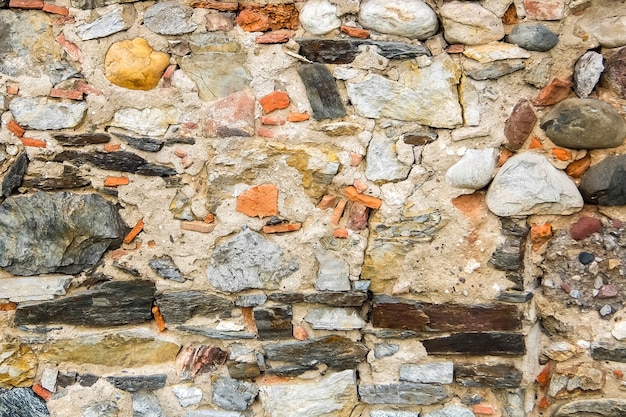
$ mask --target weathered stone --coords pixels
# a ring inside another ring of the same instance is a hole
[[[461,188],[477,190],[487,185],[491,180],[496,164],[496,150],[492,148],[482,150],[468,149],[461,159],[446,171],[445,179],[450,186],[457,188]]]
[[[278,213],[278,188],[273,184],[263,184],[248,189],[241,193],[237,198],[237,203],[236,210],[251,217],[263,217],[276,216]]]
[[[149,162],[142,157],[131,152],[123,151],[110,152],[94,151],[90,152],[64,151],[55,156],[54,161],[61,162],[65,161],[79,165],[86,163],[102,169],[116,171],[129,172],[149,176],[160,176],[164,177],[176,175],[176,170],[170,167]]]
[[[382,0],[364,0],[361,3],[358,15],[358,22],[365,28],[374,30],[381,33],[406,37],[412,39],[417,39],[424,40],[435,34],[438,28],[438,22],[436,14],[427,4],[420,0],[402,0],[395,3],[393,5]]]
[[[236,306],[243,307],[256,307],[264,304],[267,300],[267,296],[263,292],[258,294],[249,294],[237,296],[234,302]]]
[[[242,417],[242,414],[238,412],[228,411],[221,411],[205,409],[198,409],[200,410],[195,410],[187,412],[184,417]]]
[[[153,393],[145,392],[134,392],[139,390],[134,389],[132,390],[126,390],[132,392],[133,417],[164,417],[162,409],[157,398]]]
[[[119,409],[115,401],[103,401],[87,407],[83,413],[83,417],[118,417]]]
[[[356,388],[355,372],[351,370],[333,373],[318,380],[299,384],[283,384],[263,385],[259,386],[259,395],[264,413],[269,417],[291,417],[297,415],[305,415],[309,417],[323,417],[331,415],[337,417],[349,417],[358,403]]]
[[[0,299],[4,298],[14,302],[53,300],[57,296],[66,295],[66,290],[72,282],[72,276],[66,275],[57,275],[53,276],[24,277],[16,278],[18,277],[0,279]]]
[[[236,411],[244,411],[253,403],[258,393],[257,387],[251,383],[225,377],[220,377],[213,383],[212,398],[212,402],[227,410]]]
[[[591,15],[582,19],[580,23],[581,28],[587,32],[597,40],[602,47],[607,48],[617,48],[626,45],[626,17],[620,13],[616,11],[615,14],[600,18],[596,16]]]
[[[164,147],[165,141],[161,139],[152,137],[137,137],[129,134],[121,129],[117,129],[113,128],[108,131],[123,140],[129,145],[133,148],[149,152],[158,152]]]
[[[380,75],[372,75],[362,81],[356,82],[347,82],[347,89],[349,98],[357,113],[363,117],[374,118],[386,117],[398,120],[409,121],[415,121],[429,126],[443,128],[452,128],[462,124],[462,110],[459,103],[457,87],[461,74],[460,67],[446,54],[442,54],[433,58],[431,65],[424,68],[418,68],[407,65],[401,67],[403,71],[403,82],[392,81]]]
[[[498,245],[496,249],[493,253],[489,261],[490,265],[499,270],[508,271],[516,271],[523,268],[523,244],[524,240],[517,237],[508,236],[503,243]]]
[[[236,379],[249,379],[258,377],[261,373],[258,363],[233,362],[227,364],[229,376]]]
[[[253,136],[255,131],[254,116],[254,111],[255,101],[254,97],[244,91],[240,91],[215,102],[205,107],[205,130],[208,136],[213,137],[248,136]]]
[[[192,32],[197,28],[197,25],[189,22],[194,10],[186,5],[173,2],[159,2],[154,5],[145,11],[143,17],[144,25],[153,32],[163,35],[179,35]]]
[[[18,306],[14,320],[16,325],[60,323],[89,326],[112,326],[141,323],[152,318],[151,309],[155,290],[154,283],[147,281],[112,281],[104,283],[93,289],[72,294],[55,300],[38,303],[23,303]]]
[[[52,130],[72,128],[77,126],[82,120],[87,109],[86,103],[74,101],[70,102],[60,101],[52,99],[45,99],[43,102],[37,98],[23,97],[17,97],[12,100],[9,105],[9,109],[20,126],[36,130]]]
[[[274,30],[287,29],[294,30],[298,29],[299,23],[299,14],[294,4],[269,4],[265,6],[251,5],[245,4],[241,9],[236,19],[237,24],[245,31],[253,32],[276,31]]]
[[[412,405],[429,405],[437,403],[449,396],[447,392],[442,386],[416,383],[399,383],[401,384],[378,385],[360,384],[358,390],[361,401],[367,404],[389,404]]]
[[[90,387],[94,385],[100,378],[99,376],[91,374],[79,374],[77,378],[77,381],[81,387]]]
[[[626,400],[619,398],[602,398],[600,399],[576,400],[563,405],[559,407],[553,412],[552,417],[583,417],[595,415],[601,417],[622,417],[626,412]]]
[[[337,7],[328,0],[313,0],[305,3],[300,11],[299,16],[300,22],[303,28],[308,32],[315,35],[323,35],[337,29],[341,26],[341,21],[337,16]]]
[[[573,224],[570,229],[570,236],[575,240],[581,240],[601,230],[602,226],[600,220],[594,217],[583,216]]]
[[[52,135],[53,138],[63,146],[74,147],[78,147],[88,145],[101,144],[110,142],[110,135],[105,133],[85,133],[72,135],[63,133],[57,133]]]
[[[51,194],[37,191],[34,195],[9,197],[0,206],[0,249],[0,266],[15,275],[26,275],[57,272],[66,273],[77,273],[95,264],[109,246],[120,241],[125,234],[126,228],[114,206],[98,195],[94,194],[78,195],[64,192]],[[14,230],[20,230],[19,236],[15,235]],[[46,224],[45,228],[39,227],[40,224]],[[36,248],[45,248],[45,250],[33,250]]]
[[[155,51],[144,38],[135,38],[132,40],[128,39],[114,43],[109,48],[105,57],[105,76],[112,83],[121,87],[136,90],[150,90],[156,87],[165,70],[169,64],[169,55],[165,53]]]
[[[402,140],[407,144],[411,145],[422,146],[435,141],[438,137],[437,132],[431,131],[416,131],[414,132],[407,133],[402,136]]]
[[[486,63],[496,61],[514,59],[523,59],[530,58],[530,53],[523,49],[505,42],[491,42],[487,44],[471,46],[466,46],[463,51],[463,55],[476,61],[482,63]]]
[[[541,354],[555,361],[560,362],[564,361],[583,352],[581,349],[569,343],[564,341],[552,343],[548,346],[541,350]]]
[[[290,342],[264,345],[265,357],[270,360],[293,362],[304,366],[319,363],[324,363],[329,367],[334,369],[341,370],[356,368],[357,364],[363,361],[368,351],[368,349],[362,344],[340,336],[335,335],[298,342]]]
[[[164,107],[160,108],[154,107],[148,107],[143,109],[129,108],[123,108],[116,111],[110,125],[116,127],[141,135],[157,137],[165,135],[170,125],[178,122],[178,116],[176,111],[171,107]]]
[[[502,22],[498,17],[488,10],[484,8],[477,2],[468,2],[454,1],[449,3],[445,3],[439,10],[444,30],[444,36],[449,43],[460,43],[468,45],[478,45],[502,39],[504,36],[504,28]]]
[[[525,68],[525,65],[523,59],[515,59],[495,61],[486,63],[480,63],[474,60],[469,59],[462,62],[463,70],[466,75],[471,78],[479,81],[491,79],[497,79],[506,75]]]
[[[377,359],[385,357],[391,356],[398,352],[400,346],[396,344],[386,343],[377,343],[374,347],[374,357]]]
[[[401,364],[399,372],[399,379],[402,381],[422,383],[433,384],[450,384],[453,382],[454,366],[453,362],[432,362],[434,363],[414,364]]]
[[[149,261],[149,265],[155,273],[163,278],[172,280],[178,282],[185,282],[186,278],[183,276],[171,257],[166,255],[159,258],[154,258]]]
[[[332,75],[326,66],[321,64],[306,64],[298,67],[298,73],[301,79],[304,84],[309,103],[313,112],[313,117],[317,120],[331,119],[346,116],[346,110],[343,104],[337,88],[336,82]]]
[[[343,331],[358,329],[362,328],[365,324],[365,322],[355,310],[342,308],[314,308],[309,310],[304,320],[310,324],[313,329],[334,330],[345,330]]]
[[[505,364],[492,365],[480,364],[456,364],[454,373],[455,381],[462,386],[471,387],[511,388],[519,387],[521,384],[523,373],[514,366]]]
[[[257,328],[260,341],[261,340],[267,340],[287,338],[291,338],[293,334],[292,325],[292,310],[291,306],[275,306],[277,307],[257,308],[253,310],[254,314],[254,318]]]
[[[49,417],[50,414],[44,400],[38,396],[29,388],[16,388],[9,390],[0,390],[0,415],[14,417]]]
[[[164,387],[167,376],[164,374],[157,374],[153,375],[127,376],[114,376],[104,378],[116,388],[133,393],[140,391],[153,391]]]
[[[232,301],[224,297],[195,290],[188,290],[190,291],[167,292],[157,295],[156,299],[156,303],[159,307],[161,313],[167,323],[176,324],[181,324],[196,316],[211,316],[223,312],[231,310],[233,307]]]
[[[501,302],[516,303],[525,303],[530,301],[533,297],[533,293],[529,291],[520,291],[511,289],[502,292],[497,296],[496,300]]]
[[[171,387],[173,392],[176,396],[180,404],[183,408],[198,404],[202,399],[203,394],[201,389],[190,384],[179,384]]]
[[[617,94],[622,98],[626,98],[626,48],[622,48],[607,59],[605,64],[605,68],[601,80],[602,84]]]
[[[626,184],[624,183],[626,174],[626,155],[611,156],[611,154],[595,165],[591,166],[583,176],[580,183],[580,190],[585,201],[589,204],[596,204],[606,206],[626,205]]]
[[[315,284],[315,288],[319,291],[350,291],[349,268],[348,263],[337,257],[329,251],[318,251],[316,254],[316,258],[319,265],[317,278]]]
[[[605,361],[626,362],[626,347],[622,344],[618,343],[604,342],[595,342],[591,344],[591,356],[594,360],[601,361]]]
[[[22,152],[16,157],[8,170],[2,179],[0,190],[0,196],[8,197],[21,185],[29,163],[29,159],[26,152]]]
[[[376,131],[371,139],[367,150],[365,175],[368,180],[373,181],[378,181],[382,180],[389,181],[396,181],[406,179],[412,166],[405,163],[399,159],[397,151],[397,139],[389,137],[380,131]],[[399,145],[407,146],[402,141]]]
[[[507,148],[513,151],[517,151],[521,148],[532,131],[537,119],[537,118],[530,103],[527,99],[521,99],[514,106],[510,116],[505,122],[504,133],[507,139]]]
[[[590,149],[611,148],[621,145],[626,135],[626,121],[612,106],[605,102],[597,99],[586,99],[573,98],[562,101],[541,119],[541,128],[545,130],[546,134],[556,145],[572,149]]]
[[[506,333],[495,332],[491,333],[459,333],[443,337],[424,340],[423,344],[429,354],[457,354],[473,356],[489,355],[498,356],[515,356],[524,355],[526,351],[524,336],[519,333]]]
[[[430,55],[429,50],[425,46],[395,41],[390,41],[366,39],[336,39],[314,38],[301,38],[296,40],[300,46],[299,53],[303,56],[312,61],[320,63],[335,64],[347,64],[352,63],[361,51],[360,45],[370,45],[376,47],[377,53],[387,59],[409,59],[424,55]]]
[[[601,54],[593,51],[588,51],[580,57],[576,63],[574,70],[574,90],[579,98],[586,98],[589,96],[600,79],[601,75],[604,70],[603,58]]]
[[[258,288],[273,289],[277,288],[281,280],[290,275],[299,268],[295,259],[288,262],[283,261],[283,253],[282,249],[259,234],[250,230],[246,229],[227,241],[217,246],[210,258],[210,263],[206,273],[210,284],[222,291],[229,292],[236,292],[250,288]]]
[[[272,293],[267,297],[271,301],[288,304],[305,303],[323,304],[338,307],[360,307],[367,299],[367,293],[360,291],[324,291],[322,292],[309,294],[295,293]]]
[[[381,410],[370,410],[370,417],[419,417],[419,413],[417,412],[403,411]]]
[[[515,26],[507,37],[507,41],[515,44],[527,50],[534,51],[545,52],[550,50],[557,44],[559,39],[558,35],[551,31],[544,24],[519,24]]]
[[[217,328],[213,329],[204,327],[192,326],[178,326],[177,329],[183,331],[204,336],[211,339],[225,340],[253,339],[257,338],[257,333],[249,332],[241,330],[222,330]]]
[[[547,393],[554,398],[568,398],[577,394],[581,391],[596,391],[600,390],[604,387],[606,380],[606,372],[599,368],[597,365],[589,363],[569,364],[559,363],[554,371],[547,389]]]
[[[469,409],[460,405],[451,405],[446,407],[429,412],[424,414],[424,417],[475,417],[475,414]]]
[[[76,27],[76,32],[83,41],[106,37],[119,32],[129,29],[133,24],[136,17],[136,13],[134,7],[127,5],[119,5],[112,10],[89,23],[83,24]]]
[[[34,378],[37,372],[38,360],[34,351],[26,345],[12,342],[0,343],[0,388],[27,387],[32,386]],[[0,410],[2,410],[2,403],[0,403]],[[0,398],[2,398],[1,390],[0,392]]]
[[[191,379],[200,374],[214,371],[220,366],[226,363],[228,359],[229,353],[217,347],[209,345],[201,345],[199,346],[188,346],[182,349],[176,360],[178,366],[181,371],[181,378],[186,379]]]
[[[511,157],[500,169],[493,180],[486,195],[486,202],[490,211],[499,216],[513,216],[535,214],[570,214],[580,211],[583,205],[582,198],[576,186],[564,172],[558,170],[543,156],[528,151]]]

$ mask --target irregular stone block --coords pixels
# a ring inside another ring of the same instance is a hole
[[[256,308],[253,310],[255,323],[258,331],[259,339],[264,340],[287,338],[291,338],[293,334],[292,325],[292,310],[291,306],[276,306],[278,307]]]
[[[550,30],[544,24],[529,24],[519,25],[520,24],[514,26],[511,32],[507,37],[507,41],[515,44],[527,50],[532,51],[546,52],[553,48],[557,44],[559,39],[558,35]]]
[[[589,204],[595,204],[605,206],[617,206],[626,204],[626,185],[625,181],[626,169],[626,155],[619,155],[615,156],[609,155],[598,163],[592,166],[586,171],[581,180],[579,187],[585,201]]]
[[[520,59],[515,59],[496,61],[485,63],[480,63],[474,60],[468,59],[463,62],[463,70],[466,75],[471,78],[478,81],[501,78],[505,75],[518,71],[525,68],[524,60]]]
[[[349,277],[349,264],[329,251],[316,251],[316,257],[319,267],[317,277],[315,284],[315,288],[320,291],[348,291],[351,289]]]
[[[412,405],[429,405],[437,403],[444,399],[449,395],[443,387],[436,385],[413,383],[400,383],[402,384],[374,385],[360,384],[358,390],[361,401],[368,404],[389,404]]]
[[[367,151],[365,177],[371,181],[397,181],[406,179],[413,164],[405,163],[399,159],[397,149],[400,146],[396,144],[397,139],[392,137],[390,138],[384,133],[379,131],[375,131],[372,138],[369,143]]]
[[[488,185],[491,180],[496,164],[496,152],[494,148],[483,149],[485,150],[472,149],[468,149],[461,159],[446,171],[445,178],[448,184],[456,188],[460,188],[476,190],[480,189]]]
[[[591,355],[594,360],[601,361],[605,361],[626,362],[626,348],[623,344],[606,342],[595,342],[591,344]]]
[[[106,53],[104,62],[106,78],[112,83],[118,86],[134,90],[150,90],[156,87],[159,81],[169,64],[169,55],[162,52],[155,51],[144,38],[135,38],[116,42],[111,45]]]
[[[0,298],[6,298],[13,302],[36,301],[51,300],[58,296],[66,294],[66,290],[71,283],[73,277],[68,275],[61,275],[57,276],[17,277],[0,279]]]
[[[443,408],[426,413],[423,417],[476,417],[473,411],[467,408],[459,405],[452,405]]]
[[[512,388],[518,388],[521,384],[523,373],[514,366],[505,364],[492,365],[476,364],[456,364],[454,373],[455,381],[463,386],[470,387]]]
[[[199,410],[195,410],[187,412],[184,417],[242,417],[242,414],[238,412],[228,411],[220,411],[214,410],[203,409]]]
[[[524,336],[518,333],[461,333],[443,337],[424,340],[423,344],[429,354],[456,354],[476,356],[488,355],[501,356],[517,356],[524,355],[526,351]]]
[[[236,379],[248,379],[255,378],[261,375],[260,367],[255,363],[235,362],[231,362],[227,364],[229,376]]]
[[[106,377],[107,382],[111,383],[115,388],[134,393],[140,391],[153,391],[164,387],[167,377],[165,374],[157,374],[155,375],[127,376],[116,376]]]
[[[227,410],[236,411],[245,411],[254,401],[259,392],[256,386],[252,383],[224,377],[220,377],[212,384],[212,402]]]
[[[120,138],[133,148],[149,152],[158,152],[164,147],[165,141],[161,139],[150,137],[137,137],[124,133],[124,131],[120,129],[110,128],[109,132]]]
[[[417,412],[403,411],[381,410],[370,410],[370,417],[419,417],[419,413]]]
[[[368,298],[366,292],[358,291],[339,291],[337,292],[329,291],[309,294],[295,293],[273,293],[268,296],[269,300],[281,303],[288,304],[310,303],[315,304],[323,304],[336,307],[359,307],[363,305]]]
[[[79,37],[84,41],[93,39],[106,37],[130,28],[134,23],[136,16],[135,9],[130,5],[119,5],[109,12],[101,16],[89,23],[83,24],[76,27],[76,31]]]
[[[50,415],[45,401],[34,393],[31,388],[17,388],[5,391],[0,391],[0,415],[4,416],[19,417],[49,417]]]
[[[86,408],[83,414],[83,417],[117,417],[118,415],[119,409],[115,401],[104,401],[95,404]]]
[[[299,15],[298,10],[294,4],[269,4],[264,6],[243,4],[236,19],[236,23],[245,31],[254,32],[274,31],[284,29],[297,30],[299,26]]]
[[[177,282],[184,283],[187,279],[183,276],[171,257],[167,255],[158,258],[154,258],[149,261],[149,265],[155,273],[163,278],[172,280]]]
[[[391,356],[398,352],[400,346],[396,344],[384,343],[379,343],[374,345],[374,357],[377,359],[385,357]]]
[[[263,184],[248,189],[242,193],[237,198],[237,203],[236,210],[251,217],[263,217],[276,216],[278,213],[278,188],[273,184]]]
[[[181,377],[184,379],[190,379],[196,376],[196,375],[214,371],[220,366],[226,363],[228,359],[229,353],[217,347],[209,345],[201,345],[199,346],[189,346],[182,349],[176,360],[178,368],[181,370]]]
[[[457,43],[469,45],[479,45],[486,44],[492,41],[498,41],[504,37],[504,27],[502,21],[494,14],[490,11],[482,7],[480,3],[476,2],[468,2],[454,1],[445,4],[439,8],[439,12],[444,30],[444,35],[447,41],[452,44]]]
[[[144,25],[153,32],[163,35],[179,35],[192,32],[197,28],[197,25],[190,22],[193,13],[193,9],[185,4],[181,4],[171,1],[166,2],[159,2],[146,10],[143,17]]]
[[[327,0],[313,0],[304,4],[300,11],[299,15],[301,26],[308,32],[315,35],[323,35],[341,27],[341,21],[337,16],[337,6],[329,1]]]
[[[176,324],[181,324],[195,316],[211,316],[223,312],[231,310],[233,307],[232,301],[229,299],[200,291],[192,290],[188,291],[167,292],[157,295],[156,299],[156,303],[159,307],[161,313],[167,323]]]
[[[605,417],[620,417],[626,415],[626,400],[619,398],[604,398],[600,399],[577,400],[570,402],[559,407],[553,412],[552,417],[582,417],[594,415]]]
[[[34,188],[40,190],[51,191],[85,187],[90,185],[91,181],[87,178],[81,176],[79,170],[73,166],[64,164],[62,167],[62,173],[60,177],[42,176],[36,176],[32,172],[33,176],[26,176],[22,181],[21,185],[26,188]],[[53,164],[51,161],[49,164]]]
[[[426,3],[419,0],[401,0],[391,4],[383,0],[367,0],[362,2],[358,15],[358,21],[365,29],[371,29],[384,34],[396,35],[413,39],[425,40],[436,33],[439,27],[437,17],[435,13]]]
[[[8,170],[2,179],[0,190],[0,196],[8,197],[21,185],[29,163],[29,159],[26,152],[22,152],[17,156]]]
[[[365,321],[360,317],[356,310],[341,308],[315,308],[309,310],[304,320],[310,324],[313,329],[332,330],[341,330],[345,331],[359,329],[365,325]]]
[[[370,45],[376,47],[378,54],[388,59],[409,59],[424,55],[430,56],[430,52],[425,46],[393,41],[382,41],[367,39],[336,39],[314,38],[301,38],[296,40],[300,46],[299,53],[308,59],[315,62],[327,64],[348,64],[353,62],[356,57],[360,52],[360,45]]]
[[[510,116],[505,122],[504,133],[507,139],[507,148],[514,151],[519,150],[523,145],[532,131],[537,120],[536,116],[529,101],[526,99],[521,99],[514,106]]]
[[[331,119],[346,116],[346,111],[339,94],[335,80],[326,66],[321,64],[305,64],[298,67],[298,73],[304,84],[307,96],[313,112],[313,116],[316,120]]]
[[[450,384],[453,382],[454,366],[453,362],[432,362],[434,363],[414,364],[401,364],[399,372],[399,379],[402,381],[432,384]]]
[[[235,305],[241,307],[256,307],[262,305],[266,302],[268,297],[263,292],[258,294],[249,294],[237,296],[235,300]]]
[[[196,326],[178,326],[177,329],[183,331],[204,336],[211,339],[224,340],[254,339],[256,339],[258,335],[256,333],[237,330],[222,330]]]
[[[160,176],[164,177],[176,175],[176,170],[167,166],[151,163],[142,157],[131,152],[123,151],[108,152],[94,151],[89,152],[63,151],[55,156],[54,161],[58,162],[62,162],[66,161],[74,164],[81,165],[85,163],[92,165],[105,170],[109,170],[127,172],[149,176]]]
[[[181,406],[185,408],[194,405],[198,404],[202,399],[203,394],[201,389],[197,387],[193,386],[189,384],[181,384],[172,386],[172,391],[176,396]]]
[[[205,116],[205,130],[208,136],[213,137],[224,137],[239,136],[246,137],[253,136],[255,131],[255,125],[254,112],[255,100],[253,96],[244,91],[234,93],[207,106]]]
[[[34,351],[26,345],[12,342],[0,343],[0,388],[28,387],[32,386],[38,365],[38,360]],[[0,389],[0,399],[3,397]],[[0,401],[0,410],[2,410],[2,404]]]
[[[139,392],[133,392],[132,395],[133,417],[164,417],[161,407],[157,398],[153,393]]]
[[[21,97],[16,97],[9,103],[9,109],[18,124],[23,127],[35,130],[54,130],[67,129],[75,127],[81,122],[87,109],[87,103],[80,101],[76,101],[68,102],[49,99],[42,101],[37,98]]]
[[[101,144],[110,142],[111,138],[109,134],[103,133],[86,133],[73,135],[62,133],[52,134],[52,137],[63,146],[72,147],[78,147],[88,145]]]

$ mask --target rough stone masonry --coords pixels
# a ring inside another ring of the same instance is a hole
[[[526,417],[624,417],[626,409],[626,3],[618,0],[224,0],[0,0],[0,417]]]

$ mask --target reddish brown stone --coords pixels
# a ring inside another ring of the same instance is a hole
[[[574,178],[579,178],[583,176],[583,175],[591,165],[591,158],[588,153],[582,158],[578,160],[574,161],[567,166],[565,172],[570,176]]]
[[[103,95],[102,91],[97,89],[89,84],[84,82],[77,82],[75,89],[82,92],[85,94],[91,94],[99,96]]]
[[[520,356],[526,354],[525,340],[524,335],[520,333],[508,333],[491,332],[487,333],[460,333],[438,338],[423,340],[422,343],[429,355],[452,354],[456,354],[472,356],[483,356],[487,355],[500,356]]]
[[[511,114],[505,123],[504,132],[507,139],[506,147],[513,151],[519,150],[522,146],[532,131],[537,119],[535,114],[529,101],[525,99],[520,99],[514,107]]]
[[[562,19],[564,15],[564,0],[524,0],[524,6],[526,13],[526,18],[534,20],[547,20],[549,21]]]
[[[422,331],[426,331],[429,322],[429,318],[420,307],[422,307],[417,303],[412,304],[408,303],[401,303],[395,302],[385,303],[382,298],[375,301],[374,307],[372,313],[372,325],[375,327],[399,329]]]
[[[20,139],[24,146],[34,147],[41,148],[45,148],[47,147],[47,143],[45,141],[31,138],[21,137]]]
[[[281,233],[297,231],[301,229],[301,223],[287,223],[283,224],[273,225],[263,226],[263,232],[268,234],[277,233]]]
[[[470,387],[511,388],[516,388],[521,385],[522,377],[522,372],[513,365],[503,364],[490,365],[482,364],[474,364],[456,363],[454,371],[456,382],[463,386]]]
[[[318,205],[318,208],[323,209],[321,210],[335,207],[336,203],[336,197],[331,195],[324,195]]]
[[[597,298],[601,299],[617,297],[619,294],[619,287],[616,285],[612,284],[608,284],[602,286],[599,291]]]
[[[244,5],[236,19],[236,23],[245,31],[254,32],[258,32],[273,31],[282,29],[297,30],[299,26],[299,14],[294,4],[275,4],[266,6],[248,5]]]
[[[622,48],[607,59],[605,65],[605,69],[603,72],[601,82],[603,86],[607,87],[622,98],[626,98],[626,48]]]
[[[453,44],[448,47],[447,51],[449,54],[462,53],[464,52],[465,45],[461,44]]]
[[[342,25],[340,28],[341,31],[347,34],[352,37],[360,38],[365,39],[369,38],[370,34],[370,32],[369,31],[365,29],[348,26]]]
[[[568,150],[563,148],[553,148],[551,151],[552,155],[557,159],[563,161],[567,161],[571,160],[573,156],[572,155],[571,151]]]
[[[358,203],[353,203],[348,213],[348,217],[346,227],[348,229],[356,231],[364,230],[367,228],[369,213],[370,209],[366,206]]]
[[[274,132],[270,129],[263,127],[259,127],[259,128],[257,131],[258,136],[269,138],[275,138],[276,136]]]
[[[253,187],[238,196],[236,210],[251,217],[262,217],[273,216],[278,213],[278,190],[276,186],[272,184],[264,184],[259,186]]]
[[[234,26],[234,13],[210,13],[206,15],[206,27],[208,31],[222,31],[226,32],[232,30]]]
[[[182,221],[181,224],[181,229],[191,231],[202,233],[211,233],[215,229],[216,225],[214,224],[207,223],[203,221]]]
[[[105,152],[113,152],[117,151],[121,149],[121,145],[119,144],[107,143],[109,144],[105,144],[104,147],[103,146]]]
[[[45,6],[43,0],[10,0],[9,3],[9,7],[17,8],[30,9],[41,9]]]
[[[152,312],[156,322],[159,332],[162,332],[166,330],[166,326],[165,321],[160,311],[159,307],[156,305],[152,307]]]
[[[516,6],[512,2],[506,11],[502,19],[503,23],[508,25],[512,25],[517,23],[519,19],[518,18]]]
[[[49,13],[56,14],[64,16],[68,16],[69,14],[69,9],[65,7],[59,6],[57,6],[53,4],[45,3],[43,6],[43,11]]]
[[[495,414],[495,410],[493,406],[489,404],[476,404],[472,406],[472,411],[474,414],[483,415],[491,415]]]
[[[246,136],[252,136],[254,133],[254,112],[255,102],[254,97],[242,91],[231,95],[211,104],[207,109],[205,124],[205,131],[208,136],[213,137]]]
[[[56,38],[57,41],[68,54],[75,60],[82,63],[82,55],[80,50],[77,45],[71,42],[66,39],[63,33],[60,33]]]
[[[226,363],[229,353],[217,347],[209,345],[201,345],[196,347],[192,347],[190,346],[182,349],[178,356],[176,361],[182,373],[186,376],[193,377],[199,374],[215,371],[220,366]]]
[[[10,302],[6,303],[0,303],[0,311],[12,311],[16,310],[17,306],[17,304],[13,302]]]
[[[50,92],[50,96],[56,98],[64,98],[76,100],[82,100],[83,98],[83,93],[82,91],[72,90],[67,90],[56,88],[52,88]]]
[[[269,113],[275,110],[280,109],[284,109],[288,107],[290,103],[289,97],[287,93],[282,91],[275,91],[259,99],[259,101],[263,109],[264,113]]]
[[[570,235],[573,239],[577,240],[581,240],[599,231],[603,227],[599,219],[592,217],[581,217],[578,221],[573,224],[570,230]]]
[[[19,91],[19,86],[15,85],[8,85],[7,84],[6,89],[7,94],[12,95],[17,95]]]
[[[254,41],[258,44],[271,44],[286,43],[295,35],[295,31],[282,29],[284,30],[280,30],[266,33],[257,37]]]
[[[239,6],[239,2],[219,2],[211,0],[192,0],[190,3],[190,7],[211,9],[223,11],[234,11],[238,10]]]
[[[550,379],[551,367],[551,363],[548,363],[537,376],[536,379],[537,382],[541,388],[545,388],[547,385]]]
[[[284,118],[271,116],[261,116],[260,120],[261,124],[266,125],[283,125],[287,122]]]
[[[569,96],[573,83],[568,80],[553,79],[546,87],[544,87],[533,101],[533,104],[537,106],[547,106],[555,104],[565,99]]]

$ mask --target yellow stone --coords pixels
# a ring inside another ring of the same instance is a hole
[[[155,88],[169,64],[169,55],[165,53],[154,51],[145,39],[141,38],[136,38],[132,40],[126,40],[117,42],[111,45],[105,57],[105,76],[112,83],[121,87],[136,90],[149,90]]]
[[[36,374],[38,364],[38,360],[32,349],[25,345],[21,345],[16,343],[2,343],[0,346],[0,388],[27,387],[32,386],[34,378]]]

